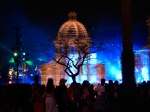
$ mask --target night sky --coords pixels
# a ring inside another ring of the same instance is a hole
[[[11,58],[11,49],[16,40],[15,39],[15,32],[13,28],[19,27],[23,30],[18,33],[22,34],[21,38],[22,38],[24,47],[26,52],[30,53],[30,58],[33,59],[45,55],[41,53],[35,53],[31,52],[32,44],[38,41],[46,41],[50,37],[55,37],[61,25],[68,20],[68,13],[74,10],[77,14],[77,20],[84,24],[88,31],[91,38],[97,37],[98,39],[105,38],[114,44],[121,44],[121,32],[122,34],[121,27],[121,4],[120,0],[90,0],[83,2],[76,0],[69,1],[51,0],[40,1],[31,0],[33,1],[21,0],[0,0],[0,31],[2,32],[0,40],[0,49],[2,53],[2,57],[4,61],[4,67],[1,69],[8,69],[9,64],[8,62]],[[133,39],[134,49],[139,49],[147,44],[148,30],[147,26],[145,21],[150,14],[150,7],[147,0],[144,1],[140,0],[132,0],[132,11],[133,35]]]

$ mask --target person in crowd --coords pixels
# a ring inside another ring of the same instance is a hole
[[[113,110],[115,100],[113,99],[115,99],[114,95],[114,91],[115,87],[114,89],[114,84],[112,80],[109,80],[109,84],[108,82],[107,86],[105,86],[105,93],[106,97],[105,102],[105,109],[109,110]]]
[[[53,83],[53,79],[51,78],[49,78],[45,89],[45,92],[44,97],[43,95],[45,105],[44,106],[44,112],[58,112],[58,109],[55,95],[55,88]]]
[[[67,90],[67,86],[65,84],[67,80],[63,78],[61,78],[59,84],[60,85],[56,87],[56,99],[58,106],[58,108],[59,112],[66,112],[68,107],[68,99]]]
[[[81,96],[82,108],[82,112],[90,112],[90,108],[89,108],[91,104],[91,100],[89,94],[89,84],[90,86],[89,81],[85,80],[84,80],[81,87]]]
[[[70,88],[69,86],[67,90],[68,100],[68,108],[69,106],[68,111],[71,112],[75,112],[76,107],[75,106],[75,97],[76,85],[72,83],[70,86]]]
[[[91,99],[93,103],[96,101],[96,91],[94,90],[94,86],[95,85],[91,84],[89,90],[90,99]]]
[[[97,85],[96,89],[95,89],[97,92],[97,96],[98,94],[97,99],[98,100],[96,100],[94,109],[100,111],[100,112],[104,111],[105,107],[105,79],[101,79],[101,84]]]
[[[76,83],[72,83],[68,89],[67,88],[68,96],[68,112],[78,112],[79,108],[80,96],[80,88],[78,88],[78,84]]]
[[[117,104],[118,100],[117,102],[118,98],[118,84],[116,80],[113,85],[114,91],[114,97],[113,108],[116,109],[117,109]]]
[[[37,82],[39,81],[39,77],[40,76],[36,75],[34,77],[34,82],[31,86],[31,102],[32,106],[30,107],[32,107],[32,111],[35,112],[37,112],[35,111],[41,109],[42,111],[43,106],[42,108],[41,97],[42,99],[41,90],[41,85]]]

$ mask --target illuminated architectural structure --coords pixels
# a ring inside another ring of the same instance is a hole
[[[150,17],[149,15],[147,20],[146,20],[148,28],[148,32],[147,45],[143,47],[139,50],[136,50],[135,53],[136,60],[135,61],[135,65],[136,69],[135,67],[136,82],[139,83],[144,81],[148,81],[150,78]]]
[[[90,52],[90,46],[88,43],[92,42],[85,27],[83,24],[76,20],[76,15],[78,15],[74,12],[71,12],[67,15],[69,16],[69,20],[63,24],[62,25],[59,30],[56,38],[54,42],[55,48],[59,50],[61,46],[62,48],[62,50],[64,46],[59,45],[64,43],[68,45],[66,46],[69,46],[70,50],[73,49],[79,49],[77,45],[76,47],[74,43],[77,39],[79,40],[85,44],[87,44],[89,50]],[[76,81],[80,83],[84,82],[82,81],[85,80],[89,80],[90,83],[96,84],[100,79],[105,77],[105,71],[104,64],[99,64],[97,60],[96,54],[92,54],[90,57],[90,58],[82,67],[80,74],[76,77]],[[54,61],[51,61],[51,62],[43,64],[40,70],[41,71],[42,79],[41,83],[44,84],[46,84],[48,78],[53,78],[54,80],[54,84],[58,85],[59,83],[60,78],[66,78],[67,80],[67,84],[73,83],[72,82],[72,78],[67,75],[66,74],[64,70],[64,66],[63,66],[59,64]],[[55,57],[57,59],[61,58],[60,57],[60,51],[57,51],[56,49]],[[68,56],[71,56],[71,53],[69,53]],[[63,42],[62,40],[63,38]]]
[[[115,38],[117,37],[114,37],[116,40],[110,44],[106,44],[106,50],[98,52],[97,54],[92,54],[91,59],[84,65],[83,66],[79,75],[79,76],[76,77],[76,81],[82,83],[83,80],[87,79],[93,84],[98,82],[100,78],[101,78],[105,77],[106,81],[111,80],[115,81],[116,79],[120,84],[122,81],[121,66],[120,55],[122,50],[121,45],[116,43],[119,40]],[[44,56],[43,61],[40,59],[36,59],[33,61],[37,63],[27,63],[26,61],[27,67],[26,65],[22,68],[24,68],[25,75],[24,80],[21,80],[21,82],[28,83],[32,84],[34,80],[33,81],[33,76],[36,75],[41,75],[41,80],[40,80],[42,84],[46,84],[47,80],[47,78],[51,77],[54,79],[54,83],[57,84],[59,83],[59,79],[63,77],[67,79],[67,83],[70,84],[73,80],[65,74],[64,70],[64,66],[58,64],[54,61],[48,62],[46,58]],[[63,24],[62,25],[59,30],[55,41],[54,42],[55,48],[59,47],[58,43],[62,43],[59,40],[61,37],[69,43],[71,48],[73,45],[70,43],[76,38],[80,39],[80,40],[84,39],[85,43],[86,42],[90,41],[90,38],[86,29],[83,24],[77,21],[76,18],[76,13],[70,13],[69,16],[69,20]],[[140,49],[136,50],[134,50],[135,54],[135,72],[136,82],[140,84],[143,80],[148,81],[150,77],[149,73],[150,69],[149,64],[150,66],[150,15],[148,19],[149,20],[146,20],[148,27],[148,39],[147,37],[148,44]],[[55,52],[55,57],[59,56],[58,52]],[[106,33],[109,34],[105,37],[110,37],[113,35],[109,35],[112,33]],[[18,78],[22,78],[22,73],[20,73]],[[120,39],[122,33],[118,34],[117,32],[117,34]],[[16,77],[16,72],[15,75],[13,75],[15,79]],[[21,70],[22,66],[18,68]],[[9,74],[10,78],[11,78],[11,74]],[[41,67],[40,69],[41,65],[42,63],[42,69]],[[10,73],[11,69],[10,68],[9,73]]]

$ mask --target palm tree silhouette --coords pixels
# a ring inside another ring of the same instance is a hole
[[[134,73],[135,65],[135,58],[133,49],[132,32],[132,21],[131,4],[131,0],[121,0],[122,22],[122,45],[123,49],[121,55],[122,74],[122,82],[119,93],[118,94],[118,100],[119,98],[118,105],[118,110],[122,112],[129,112],[134,110],[135,108],[135,99],[134,99],[136,95],[135,94],[136,85]]]

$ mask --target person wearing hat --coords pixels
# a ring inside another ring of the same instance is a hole
[[[64,84],[68,81],[66,79],[62,78],[61,77],[59,84],[60,85],[66,85]]]
[[[59,84],[60,85],[56,87],[56,101],[57,99],[58,108],[59,112],[66,112],[67,110],[67,104],[68,106],[67,101],[67,86],[64,84],[68,81],[66,79],[62,78],[61,77]]]

